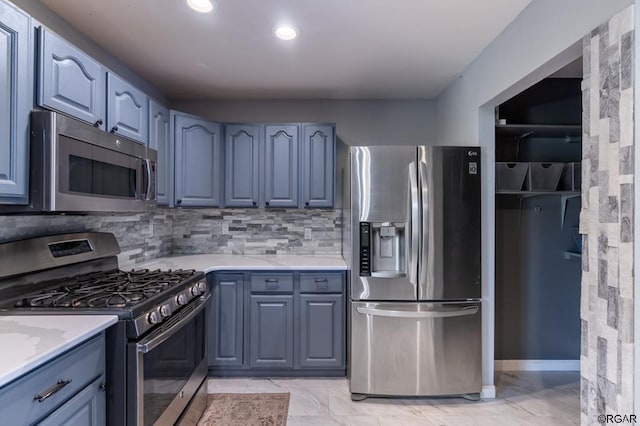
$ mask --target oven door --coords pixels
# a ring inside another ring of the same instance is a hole
[[[140,341],[128,343],[128,372],[127,407],[129,424],[142,426],[175,424],[191,401],[196,395],[207,375],[207,352],[206,345],[207,301],[211,295],[206,295],[184,308],[180,312]]]

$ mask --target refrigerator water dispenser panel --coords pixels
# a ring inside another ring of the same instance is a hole
[[[362,222],[360,225],[360,276],[370,276],[380,278],[396,278],[406,276],[406,268],[405,246],[406,242],[405,227],[405,223],[386,222],[376,223]]]

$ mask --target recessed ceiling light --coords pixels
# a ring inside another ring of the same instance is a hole
[[[207,13],[211,12],[214,8],[213,4],[211,0],[187,0],[187,4],[194,10],[201,13]]]
[[[292,40],[296,38],[298,33],[297,29],[295,27],[288,25],[281,25],[283,26],[278,26],[274,28],[274,33],[276,37],[282,40]]]

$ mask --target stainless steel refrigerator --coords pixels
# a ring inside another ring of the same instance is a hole
[[[343,254],[347,262],[350,292],[348,345],[350,389],[354,400],[371,395],[405,396],[473,394],[481,391],[481,220],[480,151],[479,147],[365,146],[350,148],[343,175]]]

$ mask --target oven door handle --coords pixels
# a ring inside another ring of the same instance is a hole
[[[137,351],[143,353],[147,353],[166,341],[206,308],[210,295],[209,293],[205,296],[201,296],[198,302],[200,304],[193,310],[184,315],[179,321],[166,331],[156,336],[154,335],[142,340],[136,344]]]

